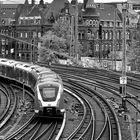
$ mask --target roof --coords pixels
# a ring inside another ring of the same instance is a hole
[[[86,8],[96,8],[96,3],[95,5],[94,0],[88,0],[87,5],[86,3]]]
[[[18,4],[2,4],[1,7],[1,9],[16,9],[18,6]]]
[[[83,16],[98,16],[97,12],[96,11],[96,3],[95,5],[94,0],[88,0],[85,7],[85,11],[83,12]]]
[[[64,7],[65,7],[65,3],[69,3],[69,10],[70,14],[75,14],[73,13],[74,11],[74,10],[72,6],[69,2],[68,0],[54,0],[51,4],[49,8],[49,9],[46,10],[44,15],[47,20],[52,14],[53,13],[54,18],[56,18]]]
[[[18,4],[2,4],[1,7],[1,11],[2,15],[1,13],[1,18],[14,18],[15,16],[16,10],[18,6]]]
[[[97,14],[99,15],[101,22],[102,20],[105,21],[114,21],[114,17],[113,10],[115,13],[116,5],[114,4],[106,4],[102,5],[102,8],[100,8],[100,6],[96,8],[97,12]],[[116,16],[117,14],[116,19],[117,21],[121,21],[121,20],[118,14],[120,13],[118,9],[116,10],[117,12]]]
[[[41,16],[41,13],[39,9],[38,5],[34,5],[31,9],[28,15],[28,17],[39,16]]]

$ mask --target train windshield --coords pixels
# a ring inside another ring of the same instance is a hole
[[[43,86],[45,87],[41,86],[43,87],[39,87],[40,93],[43,100],[44,101],[55,101],[58,91],[58,87],[54,86]]]

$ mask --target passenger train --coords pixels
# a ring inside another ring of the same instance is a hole
[[[6,78],[19,82],[22,84],[24,81],[24,84],[32,89],[32,90],[35,94],[34,110],[37,115],[41,117],[48,116],[52,115],[52,116],[56,115],[56,116],[61,114],[64,112],[63,99],[63,83],[61,77],[56,73],[49,68],[39,66],[39,65],[30,64],[28,63],[22,62],[6,59],[0,58],[0,76]]]

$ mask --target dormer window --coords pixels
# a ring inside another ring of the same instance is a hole
[[[56,22],[55,21],[55,19],[53,15],[53,13],[52,11],[50,18],[48,20],[52,23]]]

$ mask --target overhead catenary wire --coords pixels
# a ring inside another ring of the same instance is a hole
[[[0,33],[0,37],[1,36],[7,37],[12,39],[26,44],[31,45],[38,48],[38,45],[28,42],[24,40],[13,37],[6,34]],[[51,53],[57,54],[61,55],[70,59],[73,59],[73,57],[66,55],[68,54],[63,53],[59,53],[56,51],[52,50],[48,48],[46,49]]]

